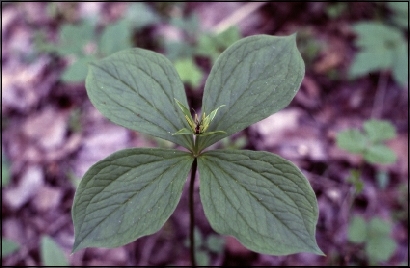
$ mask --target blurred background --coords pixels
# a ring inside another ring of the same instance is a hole
[[[232,148],[269,151],[294,162],[304,173],[316,193],[320,211],[316,234],[317,240],[326,257],[304,253],[277,257],[250,252],[232,237],[221,236],[213,231],[204,215],[199,199],[199,179],[196,180],[196,251],[198,263],[204,265],[408,265],[408,3],[382,2],[340,3],[259,3],[255,2],[187,3],[72,3],[22,3],[2,2],[2,265],[191,265],[188,244],[188,199],[185,190],[177,209],[159,232],[115,249],[88,248],[70,256],[74,238],[71,210],[74,193],[85,171],[95,162],[120,149],[132,147],[152,147],[177,148],[172,143],[134,132],[111,123],[90,104],[84,85],[88,63],[126,48],[138,47],[164,53],[173,63],[185,85],[189,103],[196,110],[200,109],[204,84],[212,66],[220,53],[237,40],[254,34],[287,35],[297,32],[298,47],[306,64],[306,73],[299,92],[289,106],[270,117],[216,144],[213,148]]]

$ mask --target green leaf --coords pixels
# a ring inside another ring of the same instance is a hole
[[[72,212],[75,234],[75,240],[73,248],[73,252],[86,247],[117,247],[135,240],[140,237],[157,232],[162,226],[175,209],[182,193],[183,187],[193,159],[189,153],[170,149],[136,148],[118,151],[107,158],[94,164],[85,174],[75,194]]]
[[[190,110],[186,106],[176,99],[174,97],[174,99],[178,106],[181,110],[183,113],[186,119],[187,117],[191,122],[192,123],[193,123],[192,114],[191,116]]]
[[[194,238],[195,248],[200,248],[201,244],[202,246],[203,240],[202,234],[199,228],[197,227],[195,227],[194,230]]]
[[[220,54],[222,52],[231,45],[237,41],[241,38],[239,28],[235,26],[232,26],[217,35],[213,33],[205,33],[200,35],[198,39],[198,43],[195,49],[195,54],[205,56],[211,57],[213,63],[215,62]]]
[[[1,162],[2,168],[1,166],[2,175],[2,179],[1,186],[4,187],[8,185],[10,181],[10,165],[3,152],[3,149],[1,153],[2,155]]]
[[[183,42],[179,42],[166,39],[164,41],[164,47],[165,53],[168,59],[172,60],[170,61],[175,61],[180,58],[192,58],[193,51],[193,47],[188,43]]]
[[[367,145],[367,139],[365,135],[364,135],[359,131],[355,129],[348,129],[350,130],[343,131],[337,134],[336,140],[337,144],[337,146],[343,149],[352,153],[363,153]]]
[[[381,237],[388,237],[391,231],[391,227],[390,223],[378,217],[375,217],[371,219],[367,227],[368,229],[368,234],[369,238],[372,238],[380,236]]]
[[[212,122],[218,111],[218,109],[226,105],[221,105],[223,106],[218,107],[209,114],[207,115],[204,113],[202,114],[201,119],[200,128],[200,132],[201,134],[206,132],[211,122]],[[221,132],[219,133],[226,133],[223,131],[217,131],[213,133]],[[208,134],[209,136],[209,133]]]
[[[133,48],[116,53],[91,65],[86,80],[86,87],[88,95],[92,103],[99,111],[113,122],[124,127],[171,141],[189,149],[193,144],[192,137],[185,135],[171,135],[185,127],[184,118],[180,116],[179,110],[175,103],[174,98],[178,99],[183,105],[188,106],[183,85],[172,63],[161,54],[137,48]]]
[[[200,86],[203,75],[201,71],[193,61],[192,58],[185,58],[181,59],[178,59],[174,64],[175,68],[177,71],[182,81],[185,82],[195,88],[199,87]]]
[[[369,22],[361,22],[354,25],[352,25],[357,35],[356,45],[368,51],[377,51],[393,49],[394,45],[402,41],[402,33],[397,28],[377,23]]]
[[[407,2],[393,2],[388,1],[387,4],[389,8],[390,9],[394,12],[393,19],[396,25],[403,27],[407,29],[408,29],[409,18],[408,17],[408,12],[409,6]]]
[[[224,50],[237,41],[241,38],[240,30],[239,27],[235,26],[231,26],[217,35],[216,39],[217,39],[219,46],[219,50]]]
[[[371,261],[375,262],[386,261],[390,259],[390,258],[393,254],[397,246],[396,242],[392,239],[389,237],[375,237],[377,238],[372,238],[367,241],[365,249],[368,256]]]
[[[191,131],[187,130],[190,132],[191,135],[195,130],[196,125],[188,108],[176,99],[174,99],[177,104],[183,113],[186,121],[191,129]],[[176,133],[174,134],[188,134],[186,130],[185,129],[187,128],[183,128]]]
[[[152,10],[149,4],[141,2],[137,2],[139,3],[132,3],[127,9],[126,18],[131,22],[133,26],[138,27],[143,27],[155,24],[160,22],[162,20],[161,19],[157,13],[156,14],[154,10]]]
[[[1,246],[1,250],[2,258],[14,252],[19,249],[19,244],[11,240],[5,239],[2,236]]]
[[[58,50],[59,54],[63,55],[70,54],[83,54],[83,49],[86,44],[94,39],[94,25],[87,21],[85,21],[78,25],[63,25],[60,30],[60,35],[59,39],[60,39]]]
[[[205,117],[205,120],[209,120],[209,122],[213,121],[213,120],[217,113],[219,109],[220,108],[225,106],[227,105],[222,105],[218,107],[212,111],[209,115]]]
[[[188,128],[184,128],[182,129],[177,132],[172,134],[173,135],[193,135],[193,134],[192,130],[186,129]]]
[[[408,44],[404,43],[400,44],[395,51],[394,57],[393,72],[393,76],[396,81],[402,86],[404,86],[408,85],[408,79],[409,81],[408,73],[409,75],[408,64]]]
[[[222,131],[215,131],[211,132],[207,132],[199,134],[196,135],[198,136],[205,136],[217,134],[226,134],[226,132]]]
[[[392,139],[396,136],[396,132],[394,127],[393,126],[389,121],[379,120],[367,120],[363,125],[363,127],[370,140],[374,142],[380,142],[386,140]]]
[[[207,56],[211,57],[212,61],[215,62],[220,53],[218,50],[215,40],[211,34],[207,34],[205,33],[199,36],[197,45],[195,48],[195,54],[203,56]]]
[[[370,259],[377,262],[380,261],[385,261],[389,259],[394,252],[397,246],[395,241],[390,238],[389,235],[391,231],[391,227],[390,223],[378,217],[372,218],[367,227],[368,231],[368,237],[366,247],[366,251]]]
[[[388,147],[382,144],[375,144],[368,148],[363,155],[364,159],[372,163],[377,163],[386,164],[393,163],[395,162],[397,158],[395,153]]]
[[[132,35],[130,24],[126,19],[123,19],[118,21],[113,24],[106,27],[103,32],[99,43],[100,51],[105,55],[107,55],[132,47],[131,39]]]
[[[206,240],[206,247],[211,251],[215,253],[218,253],[222,252],[224,246],[224,242],[223,238],[217,235],[210,235]]]
[[[191,13],[190,15],[184,16],[171,16],[171,18],[169,22],[169,24],[178,28],[186,32],[186,34],[192,38],[198,34],[199,28],[199,22],[200,24],[199,16],[195,13]]]
[[[299,89],[304,73],[304,64],[296,45],[295,35],[280,37],[264,35],[258,35],[245,38],[235,43],[222,53],[213,67],[205,85],[202,107],[202,111],[207,113],[222,105],[227,106],[220,110],[207,131],[211,132],[217,130],[227,132],[223,135],[214,135],[203,137],[198,141],[200,151],[225,137],[238,132],[287,106],[296,94]]]
[[[354,242],[363,242],[366,240],[367,236],[367,225],[363,217],[356,215],[355,215],[350,222],[348,230],[348,240]]]
[[[311,252],[317,254],[323,254],[315,241],[315,229],[318,218],[318,206],[314,192],[306,179],[294,164],[275,155],[267,152],[260,152],[241,150],[219,150],[205,152],[198,157],[198,165],[200,176],[200,194],[205,214],[214,230],[221,234],[234,236],[245,246],[251,250],[266,254],[283,255],[301,252]]]
[[[391,67],[393,62],[393,58],[394,54],[393,51],[385,50],[381,50],[379,51],[371,51],[359,52],[357,53],[353,62],[349,70],[349,77],[352,79],[356,78],[360,76],[366,75],[372,72],[387,69]]]
[[[362,49],[358,52],[350,68],[349,73],[350,78],[355,78],[363,75],[367,75],[370,72],[388,69],[393,69],[393,77],[402,85],[406,85],[408,78],[408,60],[407,45],[400,30],[394,27],[370,22],[361,22],[354,25],[353,27],[357,34],[356,45]]]
[[[202,250],[198,249],[196,250],[195,251],[195,257],[198,266],[208,266],[209,268],[210,262],[210,258],[207,252],[206,252]]]
[[[48,236],[42,236],[41,241],[41,256],[42,262],[44,266],[69,266],[69,264],[64,253],[59,246],[55,243],[53,239]]]
[[[408,16],[409,6],[406,2],[397,2],[389,1],[385,4],[387,4],[388,8],[397,13],[402,13],[404,15]]]
[[[194,229],[194,246],[195,250],[196,250],[200,249],[202,244],[203,244],[203,239],[202,234],[198,227],[195,226]],[[190,239],[186,239],[184,242],[185,247],[189,248],[191,243]]]
[[[33,40],[35,47],[38,52],[51,53],[58,53],[58,47],[56,44],[48,42],[46,38],[46,34],[44,30],[36,30],[34,33],[34,40]]]
[[[66,68],[66,69],[62,74],[61,79],[66,82],[73,82],[84,81],[86,77],[88,69],[88,64],[96,59],[92,56],[86,56],[78,59],[72,64]]]

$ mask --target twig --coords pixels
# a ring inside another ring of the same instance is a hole
[[[388,80],[388,76],[386,71],[382,71],[379,78],[376,95],[375,97],[371,115],[372,118],[380,118],[381,114],[383,110],[383,102],[387,85]]]
[[[267,2],[252,2],[243,5],[226,18],[217,24],[214,28],[214,33],[218,34],[222,32],[231,26],[236,25],[241,21],[252,13],[266,3]]]

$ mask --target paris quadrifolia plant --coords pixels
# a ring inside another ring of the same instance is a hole
[[[118,247],[158,231],[174,211],[180,199],[188,174],[191,169],[190,190],[190,222],[191,256],[193,256],[193,232],[194,228],[193,187],[197,168],[199,172],[200,185],[199,192],[205,214],[212,228],[220,234],[233,236],[249,249],[263,254],[284,255],[301,252],[307,252],[323,255],[314,238],[318,216],[318,207],[316,197],[308,181],[293,163],[269,152],[242,150],[206,150],[209,146],[226,137],[238,132],[287,106],[297,93],[304,75],[304,64],[296,45],[296,34],[282,37],[263,35],[250,36],[234,43],[219,56],[206,82],[202,102],[201,117],[191,115],[183,85],[172,63],[161,54],[137,48],[125,50],[111,55],[90,65],[86,81],[87,93],[93,105],[105,116],[118,125],[176,143],[187,150],[152,148],[133,148],[118,151],[93,165],[85,174],[75,194],[72,211],[75,233],[74,252],[87,247]]]

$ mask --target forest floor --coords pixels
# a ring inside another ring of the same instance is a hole
[[[195,203],[197,227],[204,241],[211,237],[217,247],[201,245],[200,263],[210,265],[246,266],[369,265],[408,265],[408,155],[408,84],[396,76],[394,63],[349,79],[352,65],[360,50],[355,43],[358,37],[353,25],[363,21],[392,26],[403,38],[403,45],[408,47],[408,29],[397,26],[393,8],[384,3],[234,3],[152,3],[148,4],[114,3],[2,3],[2,264],[8,266],[35,266],[56,263],[78,266],[101,265],[165,265],[190,266],[190,257],[187,245],[189,218],[187,184],[176,210],[159,232],[115,249],[89,248],[70,255],[74,239],[74,232],[71,211],[75,190],[84,174],[91,165],[118,150],[133,147],[176,147],[168,142],[135,132],[113,124],[92,106],[85,89],[84,80],[87,69],[77,63],[91,55],[105,56],[116,50],[135,46],[166,54],[176,64],[180,64],[180,76],[186,75],[186,90],[190,107],[200,109],[204,85],[211,68],[214,57],[236,39],[256,34],[283,35],[298,33],[298,47],[305,62],[305,75],[299,92],[288,107],[234,135],[213,147],[269,151],[295,163],[310,182],[318,200],[319,216],[316,233],[318,244],[326,256],[302,253],[285,256],[273,256],[256,253],[247,249],[234,238],[216,234],[206,218],[199,199],[199,177],[195,185]],[[395,135],[382,143],[395,154],[395,162],[368,161],[361,155],[345,151],[336,141],[339,134],[349,129],[363,130],[364,123],[370,119],[383,120],[395,128]],[[359,216],[366,220],[367,240],[354,243],[355,223]],[[211,42],[218,42],[215,36],[232,26],[229,37],[220,38],[220,48]],[[61,249],[64,255],[46,255],[49,246]],[[373,223],[379,223],[381,228],[369,231]],[[200,39],[210,37],[211,44],[201,43]],[[106,31],[111,24],[119,28]],[[186,67],[187,60],[195,66]],[[3,252],[6,242],[9,252]],[[386,256],[377,255],[381,250]]]

